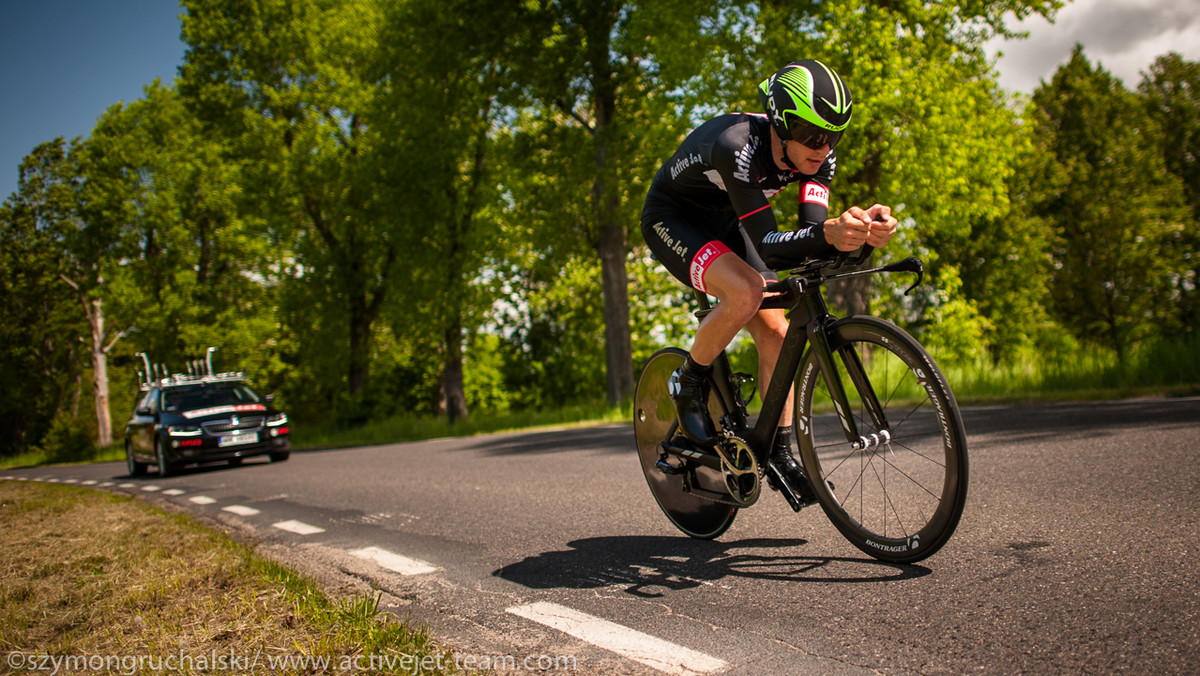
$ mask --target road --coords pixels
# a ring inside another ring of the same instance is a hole
[[[339,591],[379,589],[385,609],[428,625],[436,636],[479,663],[523,668],[558,666],[576,673],[633,674],[690,673],[1046,673],[1111,672],[1194,673],[1200,661],[1200,570],[1195,561],[1200,535],[1200,398],[966,409],[971,465],[970,493],[961,526],[946,548],[918,566],[875,563],[844,541],[816,506],[794,515],[774,493],[740,514],[730,530],[716,542],[692,541],[678,534],[658,510],[640,473],[628,424],[299,453],[283,464],[249,461],[240,468],[195,468],[175,477],[130,479],[119,464],[0,471],[0,478],[65,482],[130,493],[212,520]]]

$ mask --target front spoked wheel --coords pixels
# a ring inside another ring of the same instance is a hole
[[[664,472],[657,464],[662,457],[662,444],[676,428],[676,411],[667,389],[668,378],[684,361],[687,352],[676,348],[666,348],[657,352],[649,359],[638,380],[634,404],[634,429],[641,466],[650,489],[663,512],[678,529],[690,537],[701,539],[716,538],[728,529],[737,513],[737,507],[708,499],[688,490],[689,486],[712,492],[724,490],[722,474],[715,470],[682,462],[676,457],[667,460],[670,465],[683,471],[676,473]],[[719,400],[714,394],[709,400],[709,413],[719,417],[721,410]]]
[[[937,552],[953,534],[964,508],[968,482],[968,466],[966,436],[957,403],[940,370],[918,342],[897,326],[873,317],[852,317],[834,322],[827,331],[838,378],[847,395],[850,410],[843,411],[857,426],[858,438],[850,439],[816,355],[811,349],[800,366],[796,390],[796,427],[802,461],[809,473],[824,511],[842,534],[859,549],[880,560],[903,563],[917,562]]]

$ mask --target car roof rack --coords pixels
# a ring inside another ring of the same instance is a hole
[[[187,372],[171,374],[165,364],[152,364],[146,352],[140,352],[135,355],[141,357],[145,366],[145,372],[138,370],[139,389],[144,392],[154,386],[166,386],[203,383],[234,382],[247,380],[243,371],[215,373],[212,366],[212,354],[216,351],[216,347],[208,347],[204,359],[192,359],[187,361]]]

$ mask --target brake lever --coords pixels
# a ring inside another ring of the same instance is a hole
[[[917,273],[917,280],[903,294],[908,295],[916,288],[921,285],[923,278],[923,262],[919,259],[915,257],[909,257],[905,259],[882,267],[879,271],[890,272],[899,271]]]

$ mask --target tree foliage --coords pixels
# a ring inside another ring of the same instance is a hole
[[[1171,290],[1173,278],[1180,273],[1180,241],[1186,216],[1178,178],[1166,171],[1163,155],[1146,149],[1161,148],[1162,128],[1147,113],[1147,105],[1102,68],[1091,66],[1078,45],[1068,63],[1045,85],[1033,93],[1032,130],[1037,149],[1032,169],[1039,184],[1032,196],[1034,214],[1045,220],[1052,230],[1051,253],[1055,267],[1049,280],[1056,319],[1080,336],[1106,346],[1123,356],[1130,345],[1152,336],[1171,324],[1176,311]]]
[[[350,424],[404,412],[463,418],[472,412],[620,400],[630,393],[635,368],[660,346],[685,343],[694,329],[689,294],[650,258],[637,230],[642,201],[654,173],[691,128],[715,113],[758,110],[756,87],[765,76],[795,58],[821,58],[848,79],[856,99],[854,122],[840,147],[831,211],[879,202],[893,205],[903,225],[886,257],[914,254],[926,259],[930,284],[906,298],[891,284],[844,287],[836,300],[847,311],[871,309],[904,323],[949,362],[1019,361],[1049,341],[1081,339],[1122,355],[1151,338],[1193,335],[1200,324],[1197,155],[1198,65],[1171,54],[1158,59],[1133,93],[1078,52],[1028,103],[1001,90],[982,44],[1005,30],[1005,16],[1052,15],[1061,3],[1051,0],[926,3],[574,0],[184,0],[185,63],[176,82],[150,84],[141,99],[109,108],[86,139],[40,145],[22,164],[20,189],[0,207],[1,414],[19,422],[0,435],[0,455],[41,443],[78,445],[80,429],[98,433],[104,408],[123,416],[131,405],[139,350],[174,368],[215,344],[220,368],[244,368],[300,421],[331,419]],[[100,383],[111,352],[114,401],[106,408],[86,382]],[[780,223],[789,228],[794,207],[786,193],[775,202]]]

